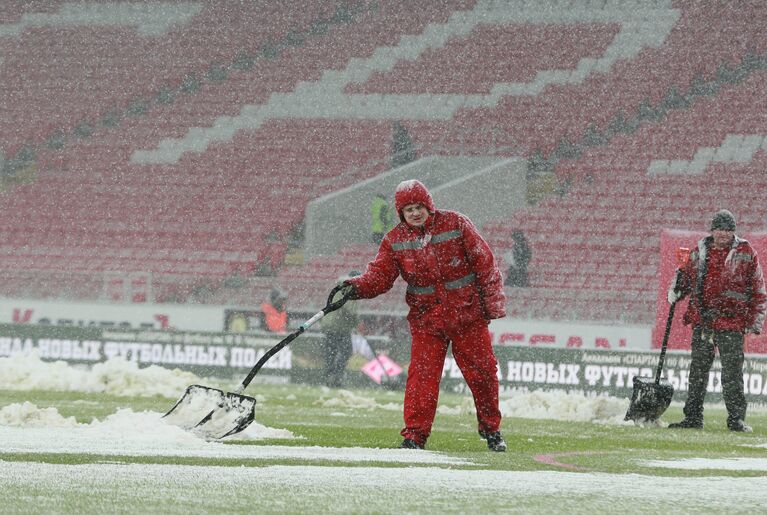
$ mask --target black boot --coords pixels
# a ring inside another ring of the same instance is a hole
[[[702,420],[698,420],[692,419],[686,417],[681,421],[676,423],[672,423],[668,425],[668,429],[703,429],[703,424]]]
[[[749,433],[753,432],[752,427],[748,425],[742,420],[737,420],[734,422],[728,422],[728,430],[735,432],[742,432]]]
[[[401,444],[400,448],[405,449],[424,449],[424,445],[420,444],[414,440],[409,438],[405,438]]]
[[[502,436],[500,432],[487,433],[482,431],[478,432],[482,438],[486,440],[489,449],[495,452],[506,452],[507,448],[507,445]]]

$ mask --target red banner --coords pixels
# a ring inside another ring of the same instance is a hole
[[[668,287],[676,273],[677,265],[677,251],[680,246],[691,250],[696,248],[698,241],[709,233],[665,229],[661,232],[660,251],[660,267],[658,290],[656,305],[656,322],[653,331],[653,348],[660,348],[665,330],[669,307],[667,296]],[[668,344],[668,349],[690,349],[691,335],[691,327],[683,325],[682,318],[687,308],[688,297],[677,303]],[[767,233],[748,233],[740,236],[749,241],[758,254],[763,271],[767,269]],[[760,335],[747,335],[744,350],[748,353],[767,353],[767,333]]]

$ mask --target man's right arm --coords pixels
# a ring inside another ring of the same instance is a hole
[[[693,262],[695,261],[696,251],[694,251],[695,253],[690,255],[690,257],[682,268],[677,270],[668,288],[667,299],[670,304],[682,299],[691,292],[692,279],[695,269]]]
[[[376,257],[367,265],[366,272],[345,282],[354,286],[355,294],[355,298],[362,299],[373,298],[390,290],[399,275],[399,271],[394,258],[394,252],[388,237],[385,237],[380,246]]]

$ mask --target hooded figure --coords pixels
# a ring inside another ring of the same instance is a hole
[[[261,303],[261,309],[263,314],[265,327],[271,332],[282,334],[286,333],[287,329],[288,314],[286,308],[287,295],[280,290],[275,288],[270,292],[269,301]]]
[[[436,409],[441,376],[448,346],[452,345],[453,355],[474,397],[480,434],[492,450],[503,451],[507,448],[500,434],[501,415],[498,406],[497,366],[488,329],[489,320],[504,317],[506,301],[501,277],[492,252],[469,219],[460,213],[436,209],[430,193],[422,183],[416,180],[407,180],[399,184],[395,192],[395,206],[401,222],[387,233],[380,245],[377,256],[368,264],[364,275],[344,281],[353,288],[355,298],[364,299],[373,298],[390,290],[398,276],[407,282],[406,301],[409,307],[408,319],[412,336],[411,357],[405,394],[404,411],[405,426],[401,433],[404,438],[402,447],[423,449],[430,434]]]
[[[528,271],[528,266],[532,256],[531,250],[526,238],[521,230],[513,230],[512,235],[513,246],[508,257],[509,263],[505,285],[515,287],[525,287],[529,286]]]

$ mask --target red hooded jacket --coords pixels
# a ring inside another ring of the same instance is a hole
[[[466,325],[482,319],[489,320],[506,316],[506,302],[501,275],[491,250],[468,218],[457,212],[436,210],[431,195],[421,182],[413,180],[400,183],[395,194],[395,204],[401,222],[384,237],[376,257],[368,265],[365,274],[348,281],[355,286],[358,298],[373,298],[391,289],[400,274],[407,283],[406,301],[410,308],[408,320],[423,327],[439,328]],[[430,215],[423,227],[412,227],[404,221],[402,210],[406,205],[420,203],[428,209]]]
[[[690,301],[683,320],[687,324],[698,325],[717,330],[761,332],[767,309],[767,294],[762,272],[756,253],[748,242],[736,236],[729,249],[719,250],[711,248],[712,239],[710,236],[699,240],[697,248],[690,253],[690,258],[682,272],[676,288],[683,296],[690,294]]]

